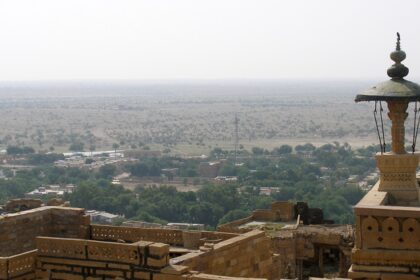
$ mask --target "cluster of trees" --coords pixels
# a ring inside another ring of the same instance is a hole
[[[210,226],[214,227],[218,224],[246,216],[253,210],[259,208],[267,208],[272,201],[279,200],[306,201],[312,207],[319,207],[324,209],[325,217],[334,220],[339,223],[353,223],[353,215],[351,206],[357,203],[365,193],[357,187],[347,185],[344,180],[348,178],[350,174],[359,174],[364,175],[374,170],[375,166],[372,156],[373,148],[354,150],[348,145],[330,144],[317,148],[307,144],[296,148],[299,152],[289,153],[290,149],[280,148],[281,157],[267,157],[255,156],[247,158],[242,166],[235,166],[233,161],[228,160],[224,163],[219,171],[219,175],[227,175],[238,176],[240,183],[229,185],[218,185],[206,184],[197,192],[178,192],[173,187],[149,188],[145,189],[138,187],[134,193],[119,188],[120,194],[116,195],[115,191],[118,187],[103,184],[85,185],[80,189],[81,193],[77,191],[68,198],[75,206],[96,208],[123,214],[128,218],[157,222],[162,222],[166,221],[204,223]],[[196,176],[199,160],[184,160],[165,157],[158,159],[144,159],[140,162],[127,167],[135,176],[159,176],[162,168],[178,167],[183,175]],[[277,187],[280,191],[268,196],[259,196],[259,187]],[[215,151],[214,156],[230,153],[220,149]],[[94,195],[101,194],[99,199]],[[298,154],[305,152],[305,156]],[[91,201],[86,206],[86,201]]]
[[[114,186],[104,180],[96,180],[80,184],[76,191],[67,197],[73,206],[84,207],[92,209],[98,209],[116,213],[123,214],[127,218],[160,223],[177,222],[203,223],[213,228],[220,223],[249,215],[251,211],[257,208],[268,208],[273,198],[265,196],[259,196],[246,190],[239,192],[236,186],[223,185],[206,185],[197,192],[178,192],[174,187],[166,186],[145,189],[141,188],[137,188],[135,192],[128,191],[119,186]]]
[[[162,169],[169,168],[178,168],[178,173],[180,177],[194,177],[198,176],[198,167],[201,160],[187,159],[181,159],[174,157],[164,157],[160,158],[143,158],[139,160],[139,162],[125,166],[126,170],[130,172],[133,176],[142,177],[151,177],[160,176],[162,172]]]
[[[364,194],[358,187],[346,185],[345,180],[352,174],[366,175],[374,170],[375,164],[372,155],[376,147],[353,150],[349,145],[334,143],[317,148],[310,144],[298,145],[293,149],[285,145],[271,151],[269,155],[280,155],[264,157],[266,150],[259,148],[252,149],[252,155],[242,158],[243,164],[239,166],[229,159],[230,152],[218,148],[213,150],[212,156],[218,158],[224,155],[229,157],[219,170],[219,175],[238,176],[238,184],[224,185],[204,184],[198,192],[179,192],[174,188],[169,186],[150,188],[137,187],[135,191],[130,191],[111,184],[111,178],[117,174],[115,166],[107,164],[94,173],[75,168],[58,168],[47,165],[59,156],[54,154],[30,155],[29,159],[38,164],[48,164],[29,171],[21,171],[7,180],[0,180],[0,203],[15,197],[21,197],[25,193],[44,184],[65,184],[72,183],[78,186],[75,192],[66,196],[73,206],[107,211],[124,215],[127,218],[156,222],[180,222],[203,223],[213,228],[219,224],[248,215],[253,209],[268,208],[271,202],[277,200],[306,201],[312,207],[323,208],[325,217],[343,223],[353,223],[353,216],[351,206],[358,202]],[[178,168],[179,177],[196,177],[200,160],[163,157],[161,158],[148,158],[124,167],[135,176],[160,176],[163,168]],[[269,196],[259,195],[261,187],[275,187],[280,190]]]
[[[150,176],[152,177],[156,176],[160,176],[161,174],[162,165],[155,160],[147,160],[145,161],[133,164],[129,166],[128,167],[129,172],[130,171],[132,175],[140,177]]]
[[[38,153],[36,154],[30,154],[28,157],[28,163],[34,165],[52,164],[53,163],[58,160],[64,160],[64,155],[62,154],[53,153],[43,154]]]
[[[15,198],[24,197],[24,194],[46,184],[78,184],[83,181],[93,178],[97,178],[98,175],[76,168],[60,168],[49,166],[44,166],[42,167],[38,167],[31,170],[25,170],[17,171],[14,177],[13,173],[6,169],[2,171],[8,177],[5,179],[0,179],[0,204],[4,203],[10,199]]]
[[[6,151],[8,155],[22,155],[31,154],[35,153],[35,151],[32,147],[26,146],[22,147],[18,146],[8,146],[6,150]]]

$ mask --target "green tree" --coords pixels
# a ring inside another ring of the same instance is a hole
[[[75,142],[71,144],[69,148],[70,151],[83,151],[84,149],[84,143],[80,142]]]
[[[117,143],[115,143],[112,145],[112,149],[113,148],[115,153],[114,155],[116,158],[117,150],[117,149],[121,146]]]
[[[31,154],[35,153],[35,150],[31,147],[26,146],[22,147],[14,146],[8,146],[6,150],[7,154],[10,155],[18,155],[27,154]]]
[[[293,148],[289,145],[283,145],[278,148],[276,148],[273,150],[273,154],[276,155],[282,155],[291,154],[293,150]]]
[[[116,173],[116,167],[114,165],[110,164],[108,164],[101,166],[99,169],[99,174],[101,178],[103,178],[110,179],[114,177]]]
[[[252,153],[255,155],[263,155],[264,153],[264,149],[257,147],[253,147],[252,149]]]
[[[93,151],[95,151],[96,147],[94,145],[90,145],[89,149],[91,153],[91,157],[93,155]]]

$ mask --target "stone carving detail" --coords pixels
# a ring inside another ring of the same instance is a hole
[[[110,261],[140,265],[141,263],[141,257],[138,245],[133,244],[115,243],[86,240],[49,238],[41,237],[37,237],[38,255],[42,256],[71,258],[74,259]]]
[[[420,243],[420,225],[418,221],[416,219],[412,218],[407,218],[409,219],[404,220],[402,225],[403,235],[403,239],[405,243],[410,244],[416,244]]]
[[[397,220],[392,217],[390,217],[385,219],[382,223],[382,235],[384,240],[383,241],[383,246],[387,246],[389,244],[393,244],[398,243],[398,240],[400,236],[399,224]]]
[[[386,174],[382,174],[383,180],[386,181],[402,181],[406,182],[408,181],[412,181],[414,178],[413,174],[409,173],[384,173]]]
[[[97,240],[109,241],[113,241],[122,240],[130,242],[144,241],[161,242],[166,243],[172,245],[183,245],[182,230],[169,230],[137,228],[127,227],[101,226],[103,225],[91,225],[91,231],[92,239]]]
[[[92,241],[87,244],[88,259],[95,260],[112,261],[116,261],[126,263],[130,263],[138,265],[141,265],[141,259],[139,251],[137,246],[129,244],[116,244]]]
[[[32,250],[34,251],[29,251],[25,253],[8,257],[0,258],[0,279],[11,279],[35,271],[36,250]]]
[[[374,217],[370,216],[362,218],[361,227],[362,248],[367,249],[395,249],[420,250],[420,240],[419,236],[420,230],[420,224],[418,220],[413,218],[401,218],[397,219],[393,217]]]
[[[46,238],[38,237],[37,240],[38,255],[43,256],[66,257],[81,259],[85,259],[86,254],[85,247],[85,242],[80,240],[65,239],[67,240],[52,238]]]
[[[383,154],[376,154],[376,162],[381,174],[379,184],[378,191],[388,192],[394,200],[393,204],[402,205],[413,204],[418,202],[420,189],[416,177],[416,171],[419,161],[419,153],[409,154],[398,154],[387,153]]]
[[[380,246],[381,240],[382,242],[382,238],[383,237],[379,236],[379,224],[377,220],[373,217],[370,216],[362,220],[362,229],[363,237],[362,235],[363,241],[363,247],[368,246]]]
[[[13,277],[17,276],[30,272],[34,271],[35,267],[36,251],[30,251],[30,252],[14,256],[9,258],[8,267],[8,275],[9,277]]]

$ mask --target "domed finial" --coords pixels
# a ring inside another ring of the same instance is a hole
[[[405,52],[401,50],[400,43],[400,35],[397,31],[397,37],[396,50],[394,51],[390,54],[390,58],[395,62],[387,71],[388,76],[394,79],[401,79],[408,75],[409,71],[409,69],[401,63],[406,57],[406,56]]]
[[[397,37],[396,50],[399,51],[400,51],[400,35],[398,31],[397,33]]]

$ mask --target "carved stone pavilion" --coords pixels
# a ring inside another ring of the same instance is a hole
[[[420,198],[419,179],[416,175],[416,171],[419,161],[419,153],[415,151],[420,118],[418,104],[420,100],[420,86],[404,79],[410,70],[401,63],[407,56],[400,46],[400,37],[397,32],[398,39],[396,49],[389,55],[395,63],[386,72],[391,79],[377,85],[357,96],[355,101],[375,101],[374,117],[381,149],[381,152],[376,155],[377,166],[380,171],[380,179],[376,184],[354,208],[356,223],[356,234],[355,247],[352,252],[352,265],[347,276],[353,279],[420,279]],[[412,130],[412,143],[410,152],[405,151],[405,122],[408,116],[409,103],[413,103],[414,112]],[[386,133],[385,129],[382,103],[386,103],[388,108],[388,116],[391,121],[391,149],[388,153],[385,138]]]

